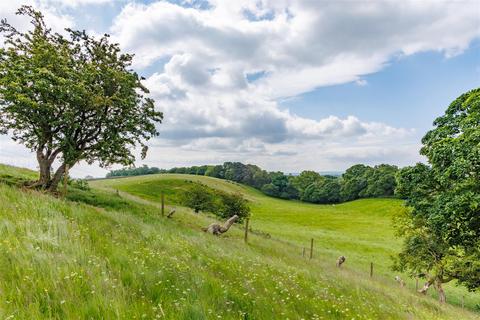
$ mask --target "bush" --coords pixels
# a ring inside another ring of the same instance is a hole
[[[71,179],[70,185],[73,187],[81,190],[88,191],[90,190],[90,187],[87,181],[88,180],[82,179],[73,179],[72,181]]]
[[[194,184],[184,192],[181,200],[182,204],[188,207],[193,209],[197,213],[203,211],[215,212],[217,209],[214,200],[213,191],[208,189],[208,187],[197,184]]]
[[[195,183],[183,193],[181,201],[183,205],[193,209],[197,213],[201,211],[212,213],[221,218],[228,218],[234,215],[240,216],[237,222],[241,222],[246,217],[250,216],[250,208],[246,199],[244,199],[242,195],[238,193],[229,193],[221,191],[217,191],[206,186]]]
[[[240,216],[237,222],[241,222],[245,218],[250,216],[250,208],[247,200],[243,198],[243,196],[239,193],[228,193],[219,191],[217,194],[219,197],[219,203],[216,215],[223,218],[229,218],[234,215]]]

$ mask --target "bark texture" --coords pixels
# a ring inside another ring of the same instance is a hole
[[[434,277],[428,278],[427,282],[424,285],[419,291],[419,293],[426,294],[429,288],[433,285],[438,294],[439,298],[439,302],[443,304],[444,303],[446,302],[446,296],[445,292],[443,288],[443,284],[448,282],[451,281],[451,278],[445,278],[438,276]]]
[[[342,256],[338,257],[338,258],[336,262],[336,266],[340,268],[342,265],[346,260],[347,259],[343,256]]]
[[[208,227],[201,229],[205,232],[211,233],[215,235],[219,235],[224,233],[228,231],[229,229],[238,218],[238,217],[239,216],[235,215],[230,218],[222,225],[215,223],[210,224]]]

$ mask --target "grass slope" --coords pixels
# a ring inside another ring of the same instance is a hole
[[[365,199],[334,205],[318,205],[295,201],[278,199],[267,196],[255,189],[229,181],[202,176],[175,174],[162,174],[116,179],[99,180],[94,182],[95,187],[117,189],[142,198],[159,203],[162,191],[166,196],[166,203],[179,206],[179,194],[193,182],[199,183],[228,192],[240,192],[251,201],[252,211],[251,228],[269,234],[275,239],[285,241],[298,246],[297,250],[300,254],[305,246],[308,253],[310,243],[310,239],[314,238],[314,255],[333,264],[338,255],[345,255],[347,259],[346,267],[365,275],[369,275],[370,263],[374,262],[374,273],[393,283],[395,275],[391,269],[392,257],[401,248],[401,240],[395,237],[392,222],[393,215],[403,208],[403,201],[396,199]],[[458,305],[465,304],[468,308],[480,310],[480,294],[469,293],[464,289],[449,283],[446,287],[449,302]],[[415,281],[403,276],[411,290],[415,289]],[[436,298],[434,290],[429,293]]]
[[[338,270],[328,262],[316,258],[311,261],[300,259],[296,245],[252,235],[247,246],[242,242],[242,230],[236,227],[223,237],[215,237],[199,231],[199,227],[209,223],[211,219],[179,207],[173,219],[160,218],[158,204],[139,200],[133,196],[118,196],[106,186],[90,191],[70,190],[69,200],[61,200],[34,191],[23,191],[15,187],[0,183],[0,317],[6,319],[267,319],[475,319],[478,315],[452,306],[440,306],[430,298],[417,296],[379,279],[372,281],[350,269]],[[15,177],[17,170],[0,165],[0,171]]]

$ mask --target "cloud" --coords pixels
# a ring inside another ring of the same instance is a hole
[[[208,6],[199,8],[162,1],[149,4],[127,4],[116,18],[111,29],[113,36],[125,50],[136,52],[135,67],[143,69],[162,59],[168,60],[162,71],[155,72],[145,81],[161,109],[165,112],[166,118],[160,129],[162,139],[181,146],[184,150],[208,152],[214,150],[230,153],[269,156],[285,153],[285,146],[311,146],[323,143],[323,148],[334,148],[328,141],[343,144],[332,149],[339,158],[343,154],[338,150],[356,150],[349,154],[352,159],[361,154],[371,159],[391,154],[391,146],[403,139],[411,139],[415,131],[407,128],[396,128],[384,123],[363,121],[355,116],[339,117],[334,115],[321,119],[309,119],[281,109],[278,103],[279,99],[291,98],[319,87],[353,82],[360,86],[368,84],[363,76],[380,71],[395,58],[431,50],[442,52],[448,57],[462,52],[480,32],[475,2],[399,2],[389,1],[337,3],[333,2],[274,0],[252,1],[241,0],[233,2],[209,1]],[[359,144],[364,152],[357,152]],[[368,154],[364,150],[375,150]],[[249,145],[253,140],[255,147]]]
[[[409,136],[412,131],[393,127],[380,123],[364,122],[353,116],[342,118],[331,116],[318,120],[310,119],[298,116],[287,110],[280,110],[277,102],[258,93],[257,89],[243,79],[232,79],[231,73],[220,70],[211,71],[190,55],[174,55],[165,66],[163,74],[155,73],[144,82],[157,102],[167,116],[164,122],[159,128],[163,139],[175,140],[179,144],[190,144],[191,140],[211,138],[234,138],[240,141],[252,138],[267,144],[273,144],[291,141],[335,139],[339,140],[345,139],[356,140],[370,137],[397,138]]]
[[[271,168],[297,171],[304,168],[330,170],[340,169],[354,161],[375,161],[381,159],[399,164],[417,159],[418,144],[412,142],[416,132],[408,128],[397,128],[387,123],[367,121],[355,115],[340,117],[331,109],[331,116],[318,119],[304,117],[280,107],[279,101],[293,98],[317,88],[352,82],[360,86],[368,85],[365,76],[379,71],[399,57],[427,51],[438,51],[449,57],[462,53],[480,33],[477,1],[448,2],[444,1],[367,1],[333,2],[302,0],[281,0],[187,1],[158,1],[147,4],[128,2],[114,19],[110,28],[113,40],[120,42],[122,50],[135,53],[134,69],[150,75],[145,81],[159,109],[165,112],[165,122],[159,126],[160,138],[152,142],[150,161],[157,161],[159,166],[220,162],[230,160],[253,162]],[[110,0],[30,0],[43,8],[56,29],[74,24],[75,19],[64,13],[63,8],[103,4]],[[20,4],[19,0],[0,3],[0,12],[10,12]],[[276,156],[282,156],[282,162],[278,163]],[[161,158],[166,152],[170,159]],[[9,13],[9,19],[18,19]]]
[[[163,1],[148,5],[130,4],[125,7],[112,25],[112,32],[125,48],[137,52],[137,66],[147,66],[162,57],[184,54],[189,54],[202,59],[202,64],[215,68],[236,64],[236,72],[243,73],[263,70],[269,72],[262,80],[261,92],[268,91],[270,97],[281,97],[297,95],[320,86],[331,85],[359,80],[361,76],[379,71],[394,55],[407,55],[432,50],[444,52],[448,56],[461,53],[475,37],[479,37],[478,1],[449,2],[427,1],[408,1],[400,3],[393,1],[357,2],[342,3],[311,1],[254,1],[240,0],[234,2],[210,1],[210,10],[200,10]],[[250,16],[261,17],[268,13],[268,19],[249,20],[246,11],[250,12]]]
[[[114,1],[112,0],[40,0],[43,2],[51,4],[58,5],[65,7],[70,7],[75,8],[80,6],[84,6],[97,5],[111,3]]]
[[[31,27],[30,18],[23,16],[16,15],[16,11],[23,5],[30,5],[43,13],[47,25],[55,31],[61,33],[65,28],[72,27],[74,24],[73,18],[69,15],[61,12],[49,1],[23,0],[10,0],[8,1],[0,1],[0,18],[5,19],[19,30],[24,31]]]

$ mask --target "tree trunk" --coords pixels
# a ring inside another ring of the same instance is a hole
[[[430,279],[424,284],[423,288],[418,291],[418,292],[424,294],[425,296],[427,292],[430,286],[431,286],[433,282],[434,281]]]
[[[439,297],[439,302],[443,304],[444,303],[446,302],[446,297],[445,292],[443,289],[442,285],[442,281],[441,279],[437,279],[435,282],[435,287],[438,293]]]
[[[65,172],[66,165],[64,162],[57,170],[54,175],[52,179],[47,183],[47,187],[48,191],[53,192],[55,192],[57,189],[58,185],[62,178]]]
[[[43,154],[42,150],[37,150],[37,159],[39,166],[39,179],[35,182],[28,186],[37,188],[46,189],[51,179],[51,169],[52,161],[47,157]]]

